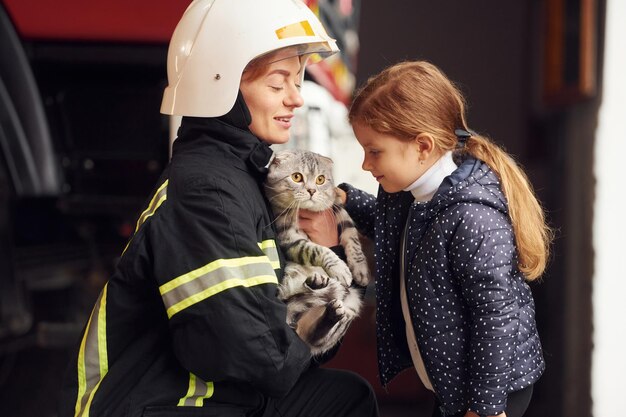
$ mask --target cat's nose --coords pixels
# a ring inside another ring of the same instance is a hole
[[[312,196],[315,194],[316,190],[314,189],[307,189],[308,193]]]

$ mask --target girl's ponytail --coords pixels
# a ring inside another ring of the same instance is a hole
[[[486,138],[479,135],[473,135],[467,140],[463,151],[484,162],[498,175],[503,192],[507,200],[510,217],[514,231],[519,258],[519,267],[529,281],[539,278],[545,270],[549,255],[549,246],[553,236],[552,231],[546,223],[544,211],[539,202],[525,173],[513,158],[501,148]]]

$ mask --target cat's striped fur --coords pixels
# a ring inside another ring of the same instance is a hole
[[[332,179],[332,162],[329,158],[307,151],[284,150],[277,153],[270,167],[265,186],[266,194],[276,217],[278,242],[288,258],[283,281],[279,287],[279,297],[288,304],[288,323],[298,330],[299,335],[309,344],[314,355],[322,353],[333,347],[344,335],[351,321],[359,315],[362,303],[359,289],[351,287],[352,281],[361,286],[367,285],[369,278],[367,262],[362,250],[357,231],[350,217],[339,203]],[[336,218],[340,233],[340,243],[346,253],[346,263],[330,249],[312,242],[305,233],[299,230],[297,223],[298,210],[324,211],[331,208]]]

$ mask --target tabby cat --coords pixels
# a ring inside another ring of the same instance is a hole
[[[369,279],[369,272],[356,229],[350,217],[338,200],[332,178],[332,159],[307,151],[284,150],[277,152],[270,166],[265,185],[265,191],[275,216],[279,244],[286,255],[288,261],[285,267],[283,281],[279,287],[279,298],[286,302],[288,311],[287,321],[309,345],[313,354],[318,355],[331,349],[344,335],[351,321],[358,316],[362,303],[359,289],[350,286],[353,281],[360,286],[366,286]],[[297,223],[299,209],[318,211],[333,209],[340,231],[340,244],[345,252],[347,263],[330,249],[312,242],[305,233],[299,230]]]

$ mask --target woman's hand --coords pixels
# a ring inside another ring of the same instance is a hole
[[[318,212],[303,209],[299,210],[298,222],[298,226],[313,242],[323,246],[330,247],[335,246],[339,244],[339,240],[336,219],[332,210],[332,208],[322,212]]]

